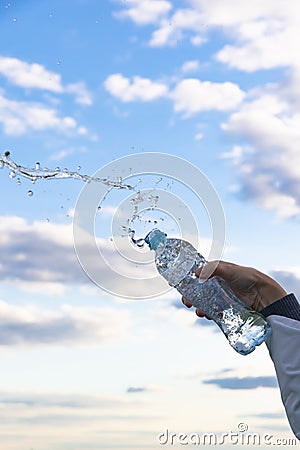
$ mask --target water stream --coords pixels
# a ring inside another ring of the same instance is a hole
[[[144,238],[136,239],[135,237],[136,231],[131,228],[133,223],[136,221],[142,221],[142,216],[139,210],[140,204],[145,201],[144,195],[137,187],[141,180],[140,178],[137,184],[133,186],[124,183],[121,177],[120,177],[115,180],[104,178],[93,177],[88,175],[83,175],[79,173],[80,167],[78,167],[78,171],[70,171],[66,168],[62,170],[59,166],[54,169],[42,168],[39,162],[36,163],[34,168],[28,168],[18,164],[11,159],[9,150],[0,155],[0,169],[5,168],[9,169],[9,177],[16,180],[18,184],[21,184],[20,176],[27,179],[34,183],[38,180],[61,179],[76,179],[88,183],[93,182],[102,183],[110,188],[130,190],[136,193],[130,201],[130,203],[133,208],[131,217],[126,220],[126,224],[122,228],[124,232],[128,235],[132,244],[141,249],[144,245]],[[157,207],[159,199],[159,195],[148,193],[147,199],[149,206],[145,209],[148,211],[152,211]],[[28,197],[33,195],[32,189],[27,191]],[[101,211],[101,205],[99,205],[98,210]],[[162,181],[161,177],[156,184]],[[154,226],[157,222],[154,219]],[[152,220],[148,220],[148,222],[152,222]]]
[[[134,190],[133,186],[123,183],[121,176],[116,180],[110,180],[106,178],[102,178],[92,177],[87,175],[83,175],[78,172],[73,172],[66,169],[61,170],[61,168],[57,167],[54,169],[45,168],[41,168],[39,162],[36,163],[35,168],[27,168],[16,163],[10,158],[10,152],[6,151],[5,153],[0,155],[0,168],[6,167],[10,170],[9,174],[10,178],[21,177],[19,176],[29,179],[34,183],[36,180],[41,179],[47,180],[50,179],[64,179],[71,178],[79,180],[85,182],[97,182],[102,183],[110,187],[120,189]]]

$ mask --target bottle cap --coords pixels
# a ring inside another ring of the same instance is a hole
[[[145,238],[145,241],[149,246],[151,250],[156,250],[159,244],[165,241],[167,235],[158,229],[156,228],[155,228],[149,232]]]

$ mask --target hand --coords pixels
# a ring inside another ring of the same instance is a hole
[[[219,276],[227,282],[235,294],[240,300],[253,309],[259,312],[264,308],[287,294],[285,290],[273,279],[267,275],[253,268],[241,266],[228,262],[220,261],[214,271],[209,277],[215,276]],[[196,276],[200,278],[206,279],[208,274],[211,272],[211,267],[217,263],[212,262],[206,264],[203,268],[199,268],[196,272]],[[189,308],[193,305],[184,297],[182,297],[182,302]],[[200,317],[205,317],[209,319],[200,309],[196,309],[196,314]]]

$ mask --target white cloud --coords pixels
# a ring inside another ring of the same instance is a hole
[[[165,0],[128,0],[125,4],[122,0],[122,4],[126,7],[125,8],[115,13],[115,17],[123,19],[124,18],[128,18],[138,25],[144,25],[148,24],[155,23],[162,17],[166,15],[171,9],[172,5],[169,1]]]
[[[196,45],[205,42],[206,38],[202,34],[204,33],[203,18],[199,12],[193,9],[179,9],[170,17],[161,21],[159,28],[154,31],[148,45],[153,47],[170,46],[174,46],[177,42],[185,37],[185,35],[190,35],[192,31],[191,42],[193,43],[196,37],[197,39]]]
[[[80,128],[78,128],[75,119],[69,116],[60,117],[58,111],[51,107],[44,106],[43,104],[31,102],[11,100],[3,96],[0,91],[0,123],[2,123],[5,134],[10,135],[21,135],[31,130],[38,131],[42,131],[48,129],[54,129],[63,132],[79,132]]]
[[[300,170],[300,155],[299,151],[300,139],[300,117],[297,110],[297,105],[287,102],[285,90],[279,85],[273,85],[258,90],[242,105],[240,109],[232,114],[223,126],[224,130],[240,137],[249,142],[249,146],[239,146],[222,156],[230,159],[235,170],[241,182],[241,192],[243,196],[253,199],[263,208],[275,211],[279,218],[300,217],[300,190],[299,186]]]
[[[163,46],[167,43],[174,46],[181,37],[181,33],[178,29],[176,33],[175,34],[174,29],[171,28],[170,24],[167,20],[162,23],[161,27],[152,34],[152,38],[149,43],[151,47],[158,47]]]
[[[11,83],[22,88],[39,89],[59,94],[67,93],[74,94],[76,103],[90,106],[92,103],[92,96],[82,81],[63,86],[61,79],[61,75],[46,69],[43,65],[36,63],[29,63],[16,58],[0,56],[0,74],[4,75],[9,81]]]
[[[42,309],[31,306],[15,306],[0,300],[0,312],[1,316],[0,331],[0,345],[24,345],[94,343],[99,344],[123,339],[128,329],[130,321],[130,317],[128,311],[122,310],[122,318],[114,308],[99,308],[77,307],[69,305],[64,305],[57,311]]]
[[[134,76],[131,81],[131,79],[125,77],[121,74],[112,74],[105,80],[104,85],[105,88],[110,94],[124,102],[141,101],[145,101],[145,102],[154,100],[158,98],[163,97],[167,94],[168,89],[166,85],[162,83],[153,81],[147,78],[143,78],[138,76]]]
[[[1,390],[0,395],[0,420],[5,431],[1,435],[2,449],[8,450],[42,448],[46,439],[48,448],[65,449],[70,448],[78,450],[109,448],[111,441],[118,448],[122,447],[125,440],[128,444],[128,448],[144,448],[145,439],[145,422],[151,431],[155,430],[159,433],[159,422],[162,416],[161,412],[157,413],[152,410],[155,399],[129,395],[125,390],[127,385],[121,380],[121,388],[124,392],[111,395],[106,379],[101,380],[103,395],[89,395],[90,387],[81,383],[81,390],[88,393],[79,393],[72,388],[73,382],[67,392],[62,393],[60,389],[44,392],[39,388],[29,390],[23,387],[8,391]],[[148,395],[163,390],[159,387],[151,386]],[[100,368],[104,363],[99,356]],[[72,371],[70,366],[70,377],[74,377]],[[77,365],[83,364],[77,360]],[[134,423],[134,432],[131,430]],[[22,442],[21,447],[18,442]],[[56,371],[53,367],[52,372]]]
[[[195,46],[200,46],[208,40],[204,37],[199,35],[197,35],[193,36],[190,40],[191,44]]]
[[[235,109],[240,105],[246,94],[235,84],[230,82],[216,83],[208,81],[204,81],[194,78],[188,78],[178,82],[171,91],[166,84],[156,82],[149,79],[136,76],[131,79],[125,77],[121,74],[112,74],[105,80],[104,85],[105,89],[113,96],[124,102],[143,101],[145,102],[164,97],[173,101],[175,112],[182,112],[185,118],[202,111],[215,110],[223,111]],[[191,65],[195,66],[194,61]]]
[[[157,295],[161,292],[165,292],[167,287],[163,279],[158,275],[154,264],[150,263],[145,265],[141,259],[141,254],[130,245],[129,240],[125,238],[118,241],[116,249],[115,243],[107,239],[89,235],[85,230],[76,231],[76,250],[80,256],[80,260],[84,267],[82,268],[76,256],[74,245],[73,230],[72,224],[66,225],[36,221],[31,224],[21,217],[5,216],[0,216],[0,277],[2,283],[13,283],[26,290],[36,291],[38,286],[48,286],[60,294],[61,283],[65,286],[71,285],[79,287],[85,284],[91,285],[91,281],[87,274],[92,278],[99,287],[104,289],[112,295],[117,295],[129,298],[135,298],[149,294]],[[130,259],[125,258],[130,254]]]
[[[184,326],[185,327],[190,327],[195,325],[198,319],[196,315],[190,310],[185,307],[181,307],[181,304],[178,302],[179,307],[172,305],[165,309],[158,310],[156,313],[158,320],[162,320],[171,321],[175,323],[180,327]]]
[[[174,111],[184,113],[185,117],[188,117],[201,111],[214,110],[224,111],[236,108],[242,101],[245,95],[245,94],[236,84],[229,82],[219,83],[215,83],[207,81],[201,81],[197,79],[190,78],[179,82],[169,96],[174,100]]]
[[[254,0],[250,2],[241,2],[237,0],[230,0],[225,2],[218,0],[189,0],[195,12],[201,14],[203,23],[210,28],[220,28],[226,40],[226,33],[230,38],[230,44],[225,44],[223,48],[217,52],[216,59],[232,67],[248,72],[279,67],[299,67],[299,59],[294,56],[300,53],[299,28],[299,5],[293,0]]]
[[[191,61],[187,61],[182,65],[181,69],[183,73],[188,73],[198,71],[200,66],[199,61],[195,60],[189,60]]]
[[[149,41],[150,46],[162,46],[175,45],[178,40],[188,38],[193,45],[200,45],[207,40],[210,30],[218,29],[222,32],[223,40],[215,56],[218,61],[241,70],[249,72],[262,69],[268,69],[278,67],[299,67],[299,59],[296,55],[300,54],[299,25],[299,4],[294,0],[255,0],[246,3],[238,0],[230,0],[225,2],[221,0],[187,0],[188,8],[177,8],[171,14],[171,8],[166,7],[163,15],[141,13],[147,3],[158,6],[158,2],[146,2],[135,0],[127,1],[128,7],[121,12],[121,16],[140,24],[152,24],[155,28]],[[231,43],[225,43],[227,35]],[[153,12],[156,6],[152,6]]]
[[[84,82],[78,82],[76,83],[68,84],[65,89],[66,92],[70,93],[75,95],[75,102],[79,104],[84,105],[90,106],[93,102],[91,93],[90,93],[86,87]]]
[[[98,409],[98,412],[106,413],[110,410],[114,411],[115,407],[128,411],[128,407],[132,406],[135,407],[138,400],[130,401],[127,397],[119,395],[115,397],[107,395],[103,396],[83,394],[73,392],[64,394],[59,393],[33,392],[12,392],[0,391],[0,399],[1,409],[5,406],[11,405],[16,409],[19,405],[23,409],[27,407],[31,409],[39,409],[39,412],[49,414],[51,410],[54,412],[53,420],[55,420],[55,413],[57,412],[57,408],[61,409],[62,414],[66,412],[65,408],[74,410],[74,414],[76,414],[76,410],[94,409]],[[22,410],[18,410],[17,413],[20,414],[23,418],[31,416],[27,414],[22,416]],[[139,404],[145,406],[145,400]],[[76,420],[76,416],[74,416],[74,420]],[[156,388],[153,385],[153,390]]]
[[[26,283],[22,285],[28,290],[32,281],[36,287],[36,283],[63,283],[78,282],[84,283],[86,280],[84,275],[76,260],[73,248],[73,244],[72,229],[71,225],[59,225],[54,223],[36,222],[32,224],[28,223],[25,219],[15,216],[2,216],[0,223],[0,239],[1,261],[2,265],[1,270],[1,280]]]
[[[40,294],[41,292],[46,296],[61,296],[65,293],[66,287],[64,283],[52,282],[42,282],[22,281],[18,281],[18,287],[23,291],[35,294]],[[25,258],[26,260],[26,254],[25,256],[24,254]]]
[[[221,0],[212,0],[208,2],[205,0],[189,0],[190,5],[197,10],[202,12],[203,16],[207,21],[207,23],[217,25],[230,27],[234,25],[237,25],[242,22],[246,22],[276,14],[279,15],[283,12],[284,5],[292,5],[293,1],[289,0],[283,3],[281,0],[253,0],[250,2],[242,3],[238,0],[227,0],[226,3]]]
[[[35,63],[31,64],[16,58],[6,57],[0,57],[0,73],[6,77],[11,83],[21,87],[48,90],[57,93],[63,93],[63,87],[61,83],[61,76],[44,68],[42,65]]]
[[[268,69],[277,67],[292,66],[299,66],[299,62],[295,56],[300,52],[299,35],[299,21],[298,6],[294,1],[290,0],[283,2],[279,0],[274,1],[250,2],[243,11],[243,5],[236,5],[235,13],[225,26],[235,26],[236,42],[225,46],[216,56],[218,60],[231,66],[249,72],[261,69]]]
[[[299,301],[300,297],[300,266],[296,267],[286,266],[287,267],[282,267],[274,269],[270,274],[275,279],[279,282],[288,293],[294,293]]]

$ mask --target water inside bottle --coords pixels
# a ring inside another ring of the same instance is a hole
[[[179,293],[185,296],[196,308],[200,308],[207,315],[213,319],[223,332],[231,345],[239,354],[246,355],[254,351],[256,347],[265,341],[271,330],[270,326],[263,316],[249,308],[238,299],[227,284],[222,278],[215,276],[204,282],[198,279],[195,274],[196,269],[207,262],[202,255],[188,242],[178,239],[161,239],[164,244],[162,248],[159,247],[159,241],[160,234],[158,229],[150,234],[145,238],[151,247],[151,241],[156,239],[154,248],[156,248],[156,266],[160,274],[167,280],[169,284],[177,289]]]

